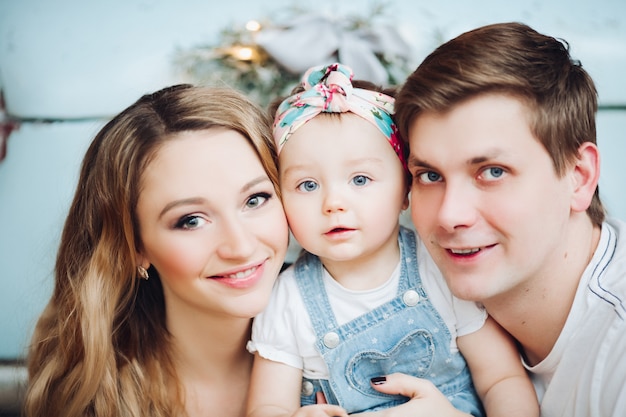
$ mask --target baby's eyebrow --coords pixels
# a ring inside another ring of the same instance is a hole
[[[356,158],[346,161],[350,164],[355,164],[353,165],[364,163],[375,163],[379,164],[383,162],[381,158],[377,157],[364,157],[360,158]]]
[[[293,175],[294,171],[296,173],[304,171],[310,170],[312,166],[311,164],[298,164],[294,165],[291,165],[284,170],[283,173],[284,176]]]

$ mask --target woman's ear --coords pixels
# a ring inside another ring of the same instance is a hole
[[[148,270],[150,266],[150,263],[146,257],[141,254],[142,253],[137,252],[136,257],[136,267],[137,275],[141,278],[146,280],[150,279],[149,278]]]
[[[597,146],[590,142],[585,142],[579,148],[579,152],[573,168],[573,192],[571,204],[572,210],[578,212],[585,212],[590,205],[598,184],[600,173],[600,153]]]
[[[410,202],[409,195],[410,197],[411,186],[412,176],[411,178],[410,173],[406,179],[405,191],[404,200],[402,206],[402,210],[405,210],[409,208]]]
[[[141,266],[147,269],[149,268],[151,264],[149,260],[143,253],[138,250],[136,254],[135,260],[136,264],[135,266]]]
[[[405,210],[409,208],[410,201],[409,198],[409,194],[407,193],[404,198],[404,200],[402,206],[402,210]]]

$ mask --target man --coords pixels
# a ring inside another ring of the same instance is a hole
[[[626,223],[606,219],[597,187],[601,159],[596,144],[595,117],[598,97],[591,77],[569,55],[567,44],[518,23],[489,25],[464,34],[444,44],[428,56],[404,84],[396,101],[396,115],[401,134],[410,143],[409,168],[413,178],[411,193],[412,220],[456,297],[482,302],[492,317],[518,340],[525,365],[533,377],[544,416],[623,416],[626,411]]]

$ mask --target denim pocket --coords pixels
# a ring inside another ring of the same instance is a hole
[[[395,344],[391,346],[382,346],[378,349],[360,349],[347,363],[345,376],[352,388],[368,396],[383,398],[391,397],[373,389],[369,383],[372,377],[399,372],[419,377],[428,375],[435,356],[435,344],[431,333],[423,329],[416,329],[406,335]]]

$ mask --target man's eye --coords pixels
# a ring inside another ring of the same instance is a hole
[[[425,183],[432,183],[436,182],[441,181],[441,176],[435,172],[431,171],[427,171],[419,174],[416,177],[420,182]]]
[[[483,177],[487,180],[492,180],[499,179],[505,174],[505,170],[503,168],[499,167],[490,167],[484,170],[483,171]]]

